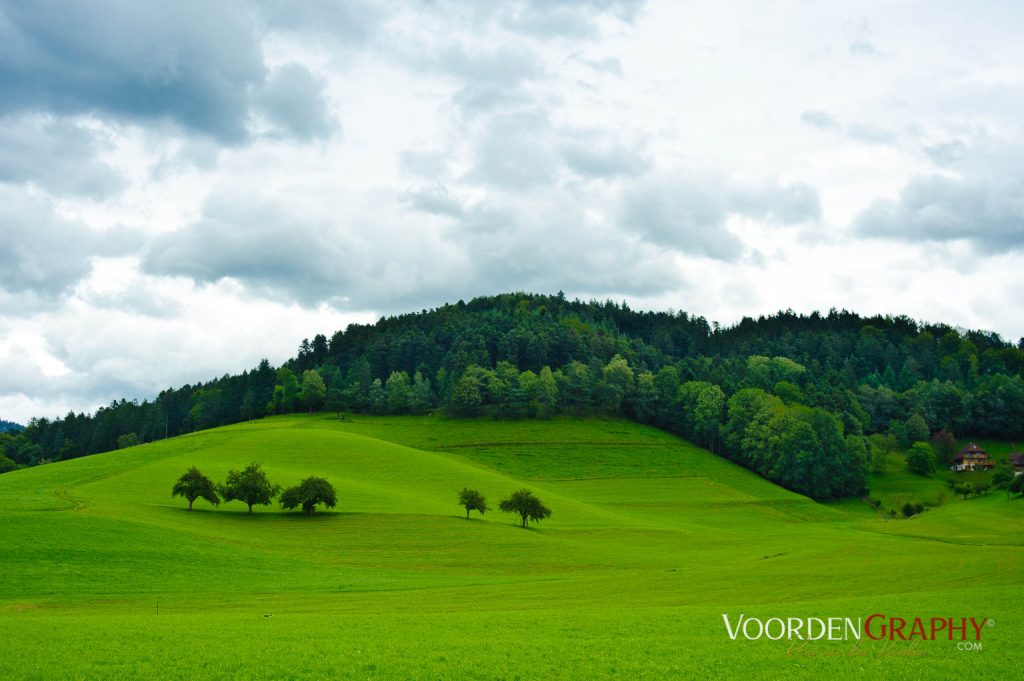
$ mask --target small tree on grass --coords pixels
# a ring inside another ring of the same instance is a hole
[[[524,488],[515,492],[509,497],[500,502],[499,507],[501,511],[518,514],[521,520],[521,526],[525,528],[530,521],[537,522],[551,516],[551,511],[529,490]]]
[[[201,497],[216,507],[221,502],[214,483],[200,472],[196,467],[192,466],[179,478],[172,488],[172,498],[180,496],[188,500],[188,510],[191,511],[195,500]]]
[[[317,505],[322,504],[327,508],[335,508],[337,499],[335,489],[326,479],[314,476],[310,476],[297,485],[283,491],[280,498],[281,506],[288,511],[300,507],[306,514],[313,514]]]
[[[280,487],[270,483],[260,464],[253,461],[241,471],[230,470],[227,476],[225,484],[221,487],[221,494],[225,501],[237,500],[247,504],[250,514],[254,505],[269,505],[280,491]]]
[[[920,441],[913,444],[908,451],[906,455],[906,465],[908,471],[920,475],[926,476],[932,474],[935,470],[935,462],[932,446],[925,442]]]
[[[489,509],[484,496],[478,491],[473,489],[463,488],[458,497],[458,503],[466,509],[466,517],[468,520],[471,510],[477,510],[482,516]]]
[[[1024,495],[1024,475],[1016,475],[1014,480],[1009,484],[1008,490],[1013,493],[1018,494]]]
[[[996,489],[1002,489],[1006,491],[1007,499],[1009,499],[1011,491],[1010,488],[1016,477],[1013,467],[1008,461],[1000,461],[997,465],[991,480],[991,486]]]

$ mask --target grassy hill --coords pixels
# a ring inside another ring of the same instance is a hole
[[[819,505],[663,432],[621,420],[451,421],[430,417],[351,417],[345,421],[316,415],[267,419],[0,476],[0,678],[668,678],[740,675],[754,678],[844,676],[1009,678],[1024,617],[1018,595],[1024,580],[1024,503],[996,494],[966,502],[954,500],[911,520],[886,520],[853,504]],[[721,615],[864,617],[876,611],[904,617],[990,617],[982,652],[961,652],[949,641],[884,644],[729,640]],[[308,516],[263,507],[250,516],[239,502],[187,512],[183,501],[169,498],[171,483],[191,464],[215,479],[254,460],[262,462],[272,481],[289,486],[310,473],[330,478],[340,495],[337,512]],[[511,517],[494,512],[467,521],[455,498],[462,486],[479,488],[491,502],[527,485],[553,509],[553,517],[528,531],[513,526]]]

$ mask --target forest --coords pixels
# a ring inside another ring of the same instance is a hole
[[[264,360],[251,370],[161,392],[154,400],[113,402],[94,413],[32,419],[21,433],[0,433],[0,456],[21,467],[88,455],[272,414],[311,411],[387,414],[443,412],[447,417],[546,418],[559,414],[625,417],[676,433],[785,487],[820,499],[866,494],[866,477],[879,453],[950,433],[1014,440],[1024,431],[1024,343],[1012,344],[994,333],[916,321],[904,316],[862,317],[846,310],[805,315],[784,311],[724,327],[681,311],[634,311],[625,303],[571,300],[564,296],[517,293],[491,296],[396,316],[301,341],[297,354],[278,368]]]

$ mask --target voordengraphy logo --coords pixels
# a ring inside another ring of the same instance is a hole
[[[758,640],[765,638],[770,640],[837,641],[867,639],[877,641],[931,641],[940,640],[981,642],[983,628],[990,622],[987,618],[963,617],[900,617],[877,613],[864,617],[773,617],[765,619],[740,615],[734,620],[727,614],[722,614],[727,634],[730,639]]]

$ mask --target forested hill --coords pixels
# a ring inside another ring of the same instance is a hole
[[[443,411],[450,416],[492,415],[499,418],[542,418],[555,413],[621,415],[681,434],[790,488],[820,498],[862,493],[873,449],[925,439],[940,431],[1012,439],[1024,432],[1024,352],[995,334],[916,322],[906,317],[862,317],[847,311],[798,315],[788,311],[722,328],[684,312],[639,312],[613,302],[583,302],[558,295],[505,294],[392,317],[303,341],[296,356],[277,370],[265,361],[251,371],[161,393],[153,402],[115,402],[91,416],[71,414],[56,420],[34,419],[20,436],[0,435],[7,456],[22,465],[75,457],[274,413],[313,409],[384,413]]]
[[[17,423],[0,419],[0,432],[9,432],[16,433],[21,431],[25,428]]]

